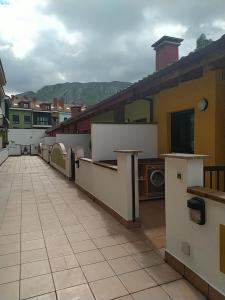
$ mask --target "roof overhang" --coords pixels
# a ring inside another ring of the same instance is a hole
[[[212,43],[207,47],[191,53],[187,56],[182,58],[178,61],[161,70],[150,75],[135,83],[127,88],[96,104],[87,109],[76,116],[69,119],[49,129],[47,132],[51,132],[58,128],[74,123],[82,119],[85,119],[116,107],[122,103],[125,104],[132,101],[155,95],[161,91],[167,89],[177,86],[179,83],[199,78],[203,75],[204,66],[213,69],[223,69],[225,64],[225,34],[220,39]]]

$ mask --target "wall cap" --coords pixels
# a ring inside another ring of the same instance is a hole
[[[139,150],[114,150],[114,152],[119,153],[129,153],[127,154],[132,153],[140,153],[143,151]]]
[[[225,204],[225,192],[220,191],[203,187],[199,186],[196,186],[192,187],[188,187],[187,190],[188,193],[196,195],[202,197],[219,202]]]
[[[170,153],[168,154],[160,154],[161,157],[168,158],[186,159],[188,160],[197,159],[204,159],[209,158],[209,155],[196,154],[192,154],[178,153]]]

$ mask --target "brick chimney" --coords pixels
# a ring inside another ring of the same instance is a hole
[[[59,99],[58,103],[61,108],[64,108],[64,100],[63,99]]]
[[[53,98],[53,104],[54,108],[57,108],[58,104],[58,100],[55,96],[55,98]]]
[[[76,117],[81,111],[82,105],[75,105],[71,107],[71,111],[72,117]]]
[[[163,36],[163,37],[153,44],[152,46],[156,52],[156,71],[158,71],[179,60],[179,57],[178,48],[183,40],[183,39],[167,36]]]

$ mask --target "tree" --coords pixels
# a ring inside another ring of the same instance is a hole
[[[202,33],[196,41],[196,50],[202,49],[203,48],[209,45],[212,41],[212,39],[207,39],[206,35],[203,33]]]

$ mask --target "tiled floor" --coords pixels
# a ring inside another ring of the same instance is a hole
[[[28,157],[10,157],[0,168],[0,218],[1,222],[0,235],[0,300],[7,300],[31,299],[36,300],[94,300],[108,300],[112,299],[129,300],[200,300],[205,298],[191,286],[162,260],[163,249],[148,242],[140,229],[128,230],[77,189],[74,185],[63,177],[39,158],[26,156]]]

